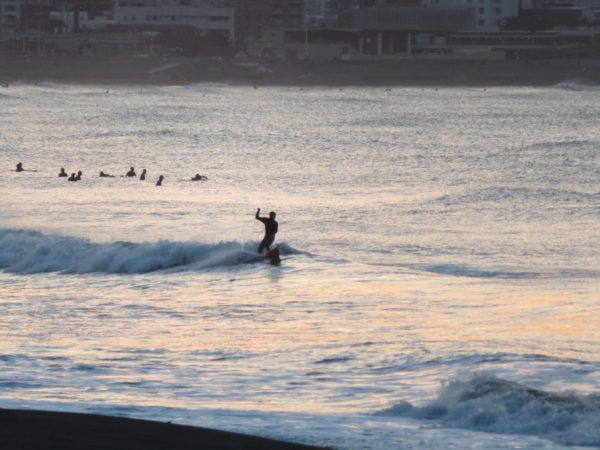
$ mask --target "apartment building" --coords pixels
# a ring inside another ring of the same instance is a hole
[[[21,0],[0,0],[0,32],[9,32],[14,30],[18,28],[20,23]]]
[[[475,21],[472,27],[472,31],[489,32],[499,31],[501,20],[510,17],[514,17],[519,15],[520,0],[422,0],[422,7],[432,9],[453,9],[457,10],[462,9],[469,9],[474,11],[475,15]]]
[[[236,30],[236,34],[238,42],[242,42],[247,38],[261,38],[264,32],[275,29],[303,28],[305,24],[305,13],[306,9],[304,0],[225,0],[225,4],[235,9]]]
[[[139,25],[145,25],[192,26],[202,33],[211,32],[221,32],[226,33],[229,41],[233,43],[235,39],[235,14],[233,8],[222,6],[222,2],[207,0],[121,0],[116,2],[113,11],[113,20],[115,24],[132,26]]]

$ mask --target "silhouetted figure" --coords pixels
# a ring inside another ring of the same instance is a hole
[[[80,181],[82,176],[82,172],[81,170],[77,172],[76,180],[74,181]]]
[[[37,170],[25,169],[24,170],[23,165],[20,161],[19,163],[17,163],[15,171],[18,172],[37,172]]]
[[[102,170],[99,175],[99,177],[114,177],[114,175],[111,175],[106,173],[105,174]]]
[[[191,181],[202,181],[207,180],[209,179],[205,176],[198,174],[195,175],[195,176],[191,178]]]
[[[59,172],[58,177],[68,177],[68,174],[66,173],[64,168],[61,168],[60,170],[60,174]]]
[[[74,182],[78,181],[77,179],[77,175],[74,173],[72,173],[70,177],[68,179],[69,182]]]
[[[157,182],[156,181],[156,186],[162,186],[162,181],[164,180],[164,176],[162,175],[160,175]]]
[[[147,173],[146,169],[143,169],[142,174],[141,172],[140,180],[144,181],[146,178],[146,173]]]
[[[135,172],[134,167],[130,167],[130,170],[126,173],[126,177],[135,177],[137,176]]]
[[[260,212],[260,208],[258,208],[256,213],[255,218],[260,221],[265,225],[265,235],[258,248],[258,253],[262,253],[265,248],[268,252],[275,238],[275,236],[278,231],[278,224],[276,220],[275,221],[276,213],[271,211],[268,218],[259,216]]]

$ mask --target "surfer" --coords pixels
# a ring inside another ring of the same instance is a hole
[[[162,186],[162,181],[164,180],[164,176],[162,175],[160,175],[159,178],[156,183],[156,186]]]
[[[68,177],[68,174],[66,173],[64,168],[61,168],[60,170],[60,174],[59,172],[58,177]]]
[[[146,169],[143,169],[143,170],[139,179],[143,181],[146,179],[146,173],[147,173]]]
[[[80,181],[82,176],[82,171],[80,171],[82,170],[78,171],[76,177],[75,176],[75,181]]]
[[[126,173],[126,177],[135,177],[137,176],[135,172],[134,167],[130,167],[130,170]]]
[[[114,175],[112,175],[105,173],[102,171],[100,171],[99,177],[114,177]]]
[[[72,173],[70,177],[68,179],[69,182],[74,182],[78,181],[77,179],[77,175],[74,173]]]
[[[255,218],[260,221],[265,225],[265,235],[258,248],[258,253],[262,253],[265,248],[268,252],[275,238],[275,235],[278,231],[278,224],[276,220],[275,221],[276,213],[271,211],[268,218],[259,216],[260,212],[260,208],[258,208],[256,213]]]
[[[195,176],[191,178],[191,181],[202,181],[207,180],[209,179],[205,176],[198,174],[195,175]]]
[[[37,170],[28,169],[24,169],[23,166],[24,165],[20,162],[18,163],[17,163],[15,171],[18,172],[37,172]]]

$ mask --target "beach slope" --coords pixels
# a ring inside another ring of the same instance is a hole
[[[9,450],[83,450],[184,450],[189,449],[228,450],[318,450],[318,447],[307,446],[229,432],[143,420],[95,415],[27,410],[16,410],[0,409],[0,448]]]

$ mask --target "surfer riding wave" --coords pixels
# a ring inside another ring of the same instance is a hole
[[[271,246],[275,239],[275,236],[278,231],[278,224],[275,219],[276,213],[272,211],[269,213],[269,217],[260,217],[260,208],[258,208],[256,213],[255,218],[263,223],[265,227],[265,234],[263,239],[257,249],[258,253],[262,253],[265,248],[268,252]]]

